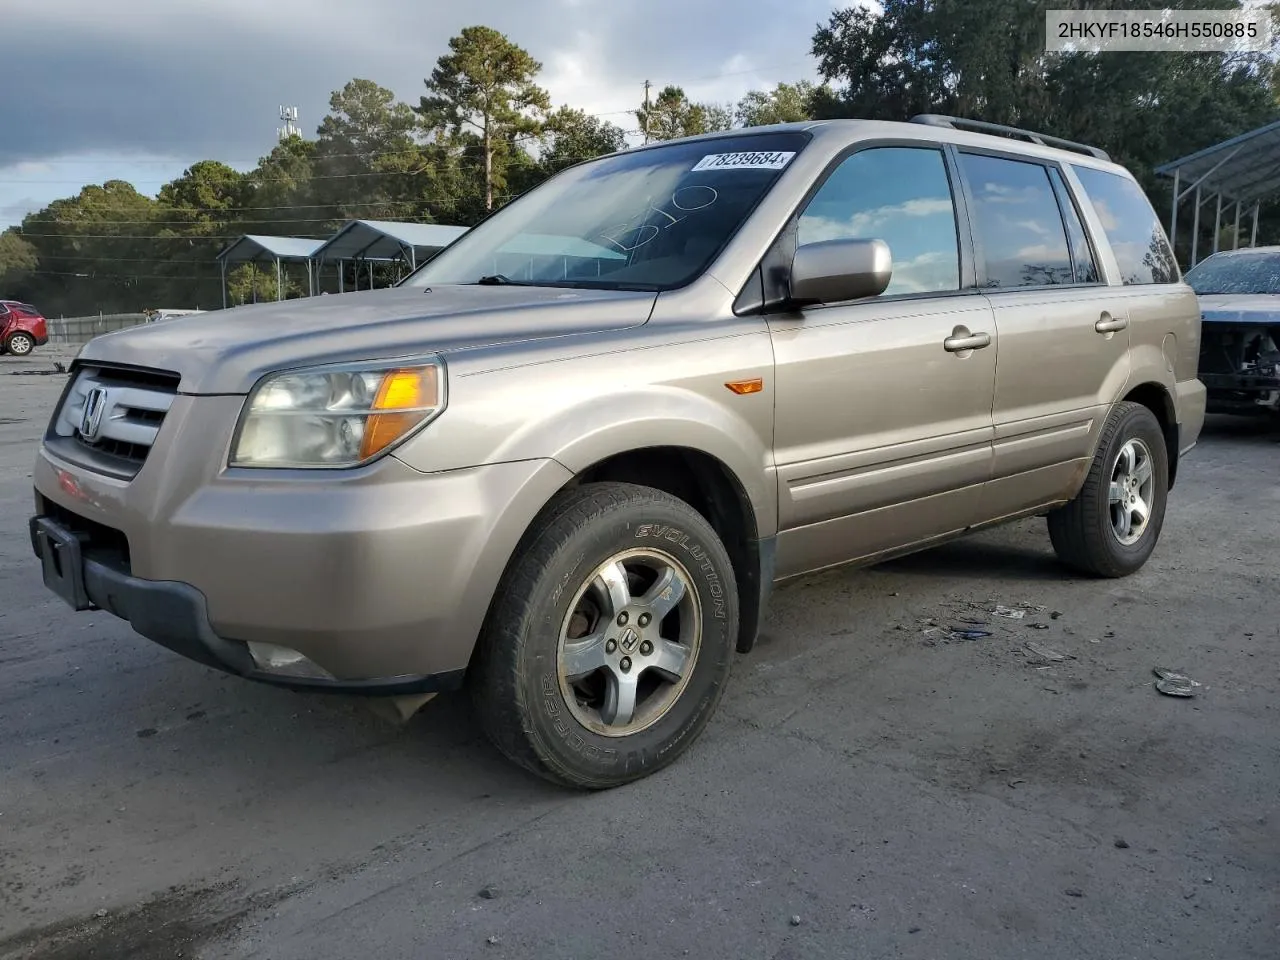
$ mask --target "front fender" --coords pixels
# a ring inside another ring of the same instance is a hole
[[[771,342],[766,329],[760,328],[693,342],[674,336],[670,342],[543,363],[526,362],[502,369],[456,370],[451,378],[446,412],[395,454],[416,469],[431,472],[502,462],[554,459],[575,474],[610,456],[655,447],[682,447],[696,450],[720,462],[737,481],[755,512],[759,537],[773,536],[777,529],[777,491],[772,451],[774,396]],[[759,392],[740,394],[727,389],[728,382],[760,380]]]
[[[533,450],[542,450],[576,474],[609,457],[626,452],[659,446],[688,448],[711,456],[722,464],[745,492],[755,514],[759,538],[773,536],[777,531],[776,475],[771,453],[752,422],[695,393],[677,388],[654,386],[613,396],[604,404],[589,402],[561,412],[554,419],[532,423],[512,438],[504,457],[518,459],[534,456]],[[758,394],[747,401],[771,412],[773,398]]]

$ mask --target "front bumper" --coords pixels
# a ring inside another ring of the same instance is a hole
[[[1215,321],[1203,325],[1199,376],[1207,388],[1207,408],[1209,413],[1249,414],[1273,414],[1280,411],[1280,326],[1269,323],[1238,323]]]
[[[246,642],[224,638],[216,633],[209,622],[205,595],[189,584],[175,581],[151,581],[133,577],[121,569],[120,558],[107,555],[85,556],[81,534],[49,517],[33,517],[29,523],[33,550],[40,560],[45,584],[78,611],[104,610],[128,622],[137,633],[193,661],[248,679],[285,687],[343,693],[398,695],[446,691],[460,687],[466,671],[462,669],[427,675],[409,675],[367,680],[344,680],[283,674],[260,669]]]
[[[427,475],[389,456],[363,470],[318,476],[295,471],[208,470],[182,455],[171,457],[159,442],[132,480],[109,477],[66,460],[42,446],[33,473],[37,504],[31,533],[49,585],[78,609],[101,608],[130,622],[138,633],[194,660],[247,677],[289,686],[377,693],[427,692],[455,685],[466,667],[495,589],[529,522],[572,474],[553,460],[521,461]],[[330,679],[284,676],[261,669],[250,652],[265,645],[299,653]],[[83,597],[48,571],[50,550],[67,550],[83,584]],[[190,415],[182,425],[190,429],[199,418]],[[213,443],[211,457],[220,457],[221,444]]]
[[[1205,382],[1208,392],[1208,413],[1248,414],[1264,414],[1280,412],[1280,376],[1251,375],[1246,373],[1224,374],[1201,373],[1201,379]]]

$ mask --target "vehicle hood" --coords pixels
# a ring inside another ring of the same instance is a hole
[[[1280,324],[1280,296],[1261,294],[1215,294],[1197,296],[1204,320],[1210,322],[1273,324]]]
[[[96,337],[79,353],[82,360],[118,363],[171,371],[181,374],[180,392],[191,394],[247,393],[265,373],[308,364],[397,357],[436,352],[447,354],[465,349],[620,329],[646,323],[655,301],[655,293],[510,286],[442,285],[429,288],[391,288],[243,306],[145,324]]]

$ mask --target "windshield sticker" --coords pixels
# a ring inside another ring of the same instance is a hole
[[[795,157],[795,151],[764,151],[762,152],[741,152],[707,155],[692,167],[692,171],[728,169],[758,169],[781,170]]]

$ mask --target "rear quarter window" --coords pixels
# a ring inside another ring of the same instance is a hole
[[[1125,285],[1167,284],[1179,282],[1180,275],[1172,249],[1152,206],[1140,187],[1128,178],[1108,171],[1078,166],[1072,166],[1082,185],[1087,199],[1097,214],[1109,243],[1113,250]]]

